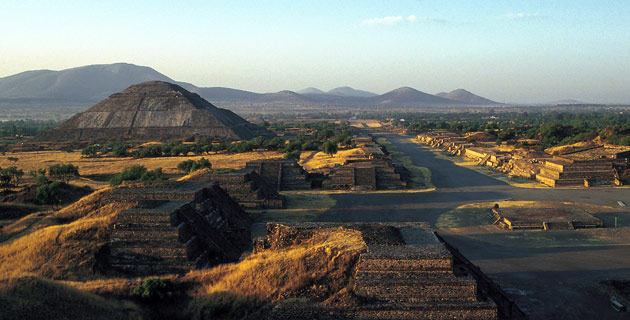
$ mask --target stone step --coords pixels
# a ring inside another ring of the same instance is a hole
[[[130,265],[137,264],[158,264],[166,266],[170,266],[189,265],[193,266],[196,264],[194,262],[189,260],[185,255],[184,257],[178,256],[167,256],[163,257],[142,255],[140,254],[135,254],[123,255],[122,253],[116,256],[112,255],[110,257],[110,264],[126,264]]]
[[[124,212],[119,215],[116,224],[128,224],[133,223],[137,224],[148,223],[152,224],[161,223],[165,225],[170,226],[174,221],[174,217],[169,213],[165,214],[161,213],[160,214],[152,213],[147,213],[143,212],[141,213],[129,212]]]
[[[326,306],[304,303],[280,303],[273,309],[267,317],[268,320],[303,319],[359,319],[363,320],[394,319],[473,319],[486,320],[497,319],[498,316],[495,303],[486,302],[462,302],[458,303],[440,302],[433,303],[403,304],[380,304],[357,307],[336,307]]]
[[[476,282],[471,279],[459,279],[436,278],[432,279],[415,279],[408,281],[382,281],[374,280],[368,281],[362,280],[355,283],[354,292],[358,295],[381,300],[396,302],[419,303],[441,301],[447,301],[456,302],[465,301],[472,302],[476,301]]]
[[[435,269],[433,270],[416,270],[412,271],[408,270],[400,271],[395,271],[387,270],[389,271],[377,270],[357,270],[355,274],[355,279],[360,281],[363,280],[369,281],[370,280],[385,280],[389,281],[406,280],[416,279],[439,278],[456,278],[451,269]]]
[[[165,229],[156,229],[121,228],[115,228],[110,237],[111,241],[117,241],[121,240],[126,241],[144,241],[148,240],[169,241],[177,242],[180,241],[178,230],[174,228]]]
[[[362,256],[357,264],[357,270],[386,271],[405,271],[428,270],[452,270],[452,258],[438,259],[390,259],[366,258]]]
[[[187,260],[192,257],[189,257],[187,248],[182,245],[177,247],[173,246],[167,247],[134,246],[122,247],[111,247],[110,252],[111,256],[116,257],[123,257],[135,255],[140,255],[153,256],[165,259],[169,259],[175,257],[183,258]]]
[[[112,263],[111,266],[115,269],[119,271],[123,272],[127,274],[144,275],[172,274],[180,274],[189,272],[189,271],[197,268],[193,263],[187,263],[168,265],[151,263],[149,264],[136,264],[116,263]]]

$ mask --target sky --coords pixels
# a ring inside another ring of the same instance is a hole
[[[124,62],[151,67],[175,80],[189,82],[199,86],[223,86],[259,92],[272,92],[316,87],[323,90],[345,85],[381,94],[401,86],[409,86],[428,93],[434,93],[462,88],[498,102],[536,103],[570,99],[601,103],[630,103],[630,1],[552,1],[395,1],[326,1],[88,1],[55,1],[1,0],[0,5],[0,78],[25,71],[44,69],[58,70],[92,64]]]

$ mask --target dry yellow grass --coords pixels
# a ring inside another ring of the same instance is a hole
[[[270,300],[281,298],[287,294],[311,285],[320,286],[331,285],[334,278],[338,281],[347,279],[342,279],[355,259],[366,247],[360,231],[338,228],[336,229],[324,229],[316,231],[311,239],[303,243],[280,250],[268,250],[249,256],[239,263],[222,265],[206,271],[194,271],[185,276],[185,281],[202,284],[195,291],[197,296],[209,295],[221,292],[229,292],[234,295],[241,296],[255,296],[261,299]],[[310,288],[317,291],[320,287]],[[332,281],[327,284],[326,279]]]
[[[0,318],[7,320],[12,319],[18,319],[22,320],[29,319],[142,319],[142,311],[132,303],[127,301],[116,301],[81,291],[53,281],[34,277],[25,277],[17,279],[0,280]]]
[[[221,313],[221,319],[260,318],[252,313],[260,312],[268,303],[296,296],[324,299],[345,290],[358,255],[367,248],[359,231],[340,228],[316,230],[312,237],[298,244],[279,250],[267,250],[250,256],[237,263],[221,265],[211,269],[191,271],[183,277],[175,276],[161,276],[170,279],[180,289],[186,288],[187,294],[192,300],[187,309],[189,314],[185,317],[195,319],[215,318],[214,309]],[[122,298],[129,298],[134,287],[146,279],[104,279],[88,281],[64,281],[64,284],[83,291]]]
[[[0,245],[0,279],[18,278],[27,275],[42,276],[55,279],[86,279],[94,276],[93,269],[96,263],[96,253],[104,245],[117,214],[135,205],[133,202],[122,203],[114,202],[105,204],[101,199],[106,190],[85,197],[78,202],[51,215],[51,219],[30,231],[31,225],[26,224],[25,229],[20,229],[24,224],[23,218],[13,224],[3,228],[3,232],[21,232],[26,234],[19,237],[5,242]],[[73,221],[56,225],[46,225],[59,221]]]
[[[351,120],[349,121],[351,126],[359,128],[367,128],[365,127],[374,128],[378,128],[382,127],[382,123],[378,120],[373,120],[367,119],[369,120]]]
[[[352,149],[340,150],[333,157],[320,151],[305,151],[301,154],[299,164],[307,170],[315,170],[323,168],[331,168],[337,165],[341,165],[345,164],[348,159],[355,157],[361,157],[365,156],[365,152],[360,148],[350,148]]]
[[[212,167],[218,169],[239,169],[245,167],[246,162],[261,159],[278,159],[283,157],[282,153],[274,151],[255,151],[243,153],[233,154],[222,153],[199,156],[147,158],[135,159],[130,157],[116,158],[85,158],[81,156],[81,150],[72,152],[56,151],[43,151],[8,153],[0,158],[0,167],[5,167],[14,165],[26,172],[58,163],[71,163],[79,167],[79,171],[81,175],[103,174],[110,174],[119,173],[123,168],[136,164],[144,165],[149,170],[161,167],[164,173],[170,174],[175,173],[180,173],[177,169],[177,164],[182,161],[190,159],[195,160],[204,157],[212,163]],[[8,160],[8,157],[16,157],[20,160],[16,163]]]

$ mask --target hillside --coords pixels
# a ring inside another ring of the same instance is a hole
[[[448,93],[442,92],[436,94],[436,96],[465,103],[483,105],[498,104],[497,102],[490,100],[474,94],[464,89],[457,89]]]
[[[407,106],[428,105],[448,105],[459,104],[460,102],[436,96],[408,87],[401,87],[403,88],[396,89],[379,96],[374,97],[369,99],[369,101],[375,104],[384,105]]]

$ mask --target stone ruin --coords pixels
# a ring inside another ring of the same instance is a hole
[[[584,185],[588,187],[592,184],[619,184],[613,164],[617,161],[627,163],[627,159],[630,158],[630,152],[612,148],[606,148],[602,146],[594,147],[575,151],[562,155],[554,156],[553,159],[546,161],[536,179],[542,183],[553,187],[566,186],[575,186]]]
[[[367,251],[359,255],[351,281],[353,293],[359,298],[359,305],[339,306],[325,305],[314,302],[282,302],[276,305],[267,319],[486,319],[497,319],[500,312],[510,318],[517,318],[518,308],[513,305],[498,307],[491,296],[503,297],[502,302],[508,301],[505,294],[485,276],[484,282],[478,282],[481,272],[456,252],[452,253],[450,248],[436,236],[426,223],[267,223],[268,236],[255,242],[255,250],[274,250],[299,242],[299,238],[307,238],[310,231],[320,228],[347,228],[361,231],[367,247]]]
[[[402,189],[406,187],[406,181],[402,179],[399,172],[404,166],[397,167],[393,165],[392,158],[382,147],[377,144],[371,136],[353,137],[353,143],[362,150],[363,156],[354,155],[347,160],[344,165],[330,169],[328,173],[328,180],[325,181],[323,187],[330,189],[359,190],[373,190],[396,189]]]
[[[139,201],[140,205],[120,213],[116,222],[108,244],[109,253],[108,260],[112,269],[126,275],[149,275],[179,273],[184,273],[193,269],[204,268],[227,262],[234,262],[250,247],[251,235],[250,231],[252,220],[216,183],[192,182],[188,181],[163,188],[141,187],[126,187],[115,189],[111,197],[111,201]]]
[[[550,230],[573,230],[581,228],[597,228],[605,226],[601,220],[582,210],[575,208],[492,208],[495,219],[494,224],[509,230],[529,230],[533,229]]]
[[[79,141],[95,143],[114,140],[137,141],[198,140],[208,137],[216,137],[233,140],[250,139],[260,135],[271,135],[268,131],[245,120],[231,111],[216,107],[196,94],[188,91],[177,85],[159,81],[151,81],[131,86],[119,93],[114,94],[85,111],[74,116],[54,129],[43,133],[36,137],[35,141],[46,142]]]
[[[325,187],[332,189],[361,190],[373,190],[396,189],[402,189],[406,187],[406,182],[402,180],[400,175],[391,164],[391,161],[383,160],[375,160],[371,161],[360,161],[350,162],[345,165],[338,168],[332,169],[329,175],[329,180],[325,182]]]
[[[254,209],[280,209],[284,207],[285,197],[279,194],[276,189],[268,184],[252,169],[239,170],[239,171],[223,173],[209,172],[194,176],[189,180],[196,181],[211,181],[218,182],[221,188],[227,192],[235,201],[245,208]]]
[[[255,171],[266,183],[278,191],[293,190],[307,190],[311,189],[311,184],[305,171],[295,160],[285,159],[279,160],[259,160],[251,161],[246,163],[246,169]]]

